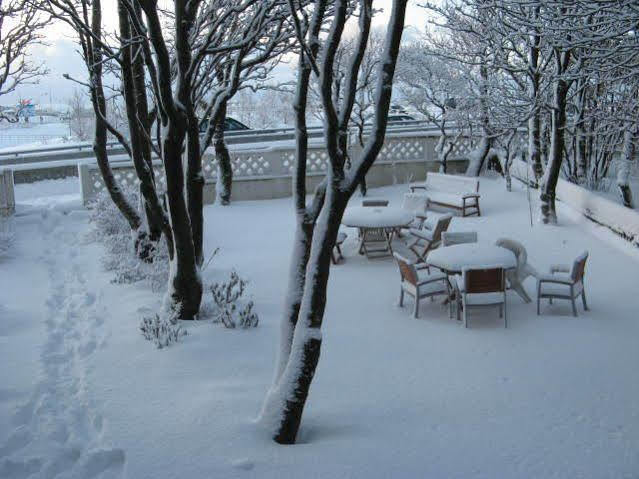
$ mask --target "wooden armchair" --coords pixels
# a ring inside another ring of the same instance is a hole
[[[574,260],[572,266],[566,265],[551,265],[549,274],[538,275],[537,280],[537,314],[540,315],[540,304],[541,298],[548,298],[550,304],[554,298],[571,300],[573,315],[577,317],[576,298],[581,295],[584,310],[588,310],[585,293],[584,284],[585,265],[589,254],[585,251]]]
[[[425,262],[427,254],[441,244],[441,236],[448,228],[452,219],[452,215],[448,214],[440,216],[432,230],[426,228],[418,229],[409,229],[410,235],[407,241],[408,248],[418,257],[420,261]]]
[[[413,316],[418,319],[419,311],[419,302],[422,298],[433,297],[436,295],[450,295],[450,286],[446,275],[442,273],[430,273],[423,269],[418,269],[408,260],[399,254],[393,253],[399,268],[401,278],[400,289],[399,306],[403,307],[404,294],[406,293],[414,297],[415,302]]]
[[[463,309],[463,317],[464,327],[468,327],[468,308],[478,306],[499,305],[499,316],[504,318],[504,327],[507,327],[505,278],[504,269],[500,267],[490,268],[470,268],[462,270],[462,276],[455,276],[455,285],[457,302],[457,319],[459,320],[460,309]]]

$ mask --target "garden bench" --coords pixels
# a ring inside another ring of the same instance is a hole
[[[412,193],[419,189],[425,190],[428,197],[429,204],[437,205],[458,210],[465,216],[475,215],[480,216],[479,197],[479,179],[438,173],[428,172],[425,182],[408,185]]]

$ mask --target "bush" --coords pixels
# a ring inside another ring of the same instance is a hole
[[[147,261],[143,261],[138,258],[135,241],[130,226],[111,199],[107,191],[102,191],[97,196],[91,207],[90,218],[94,228],[90,238],[102,242],[105,248],[105,254],[101,260],[104,268],[115,273],[112,282],[120,284],[128,284],[143,281],[147,282],[153,291],[160,292],[166,288],[169,270],[168,250],[164,238],[151,250]],[[132,204],[139,204],[140,197],[136,187],[126,186],[122,190],[128,201]]]
[[[244,292],[247,281],[240,278],[236,272],[232,272],[228,281],[220,283],[214,283],[210,288],[213,300],[213,310],[212,314],[215,322],[222,322],[226,328],[234,328],[239,327],[244,329],[257,326],[259,321],[258,315],[253,311],[254,305],[253,301],[249,301],[244,305],[238,308],[238,303]]]
[[[174,315],[162,316],[155,314],[154,316],[144,317],[140,325],[140,329],[144,338],[154,343],[159,350],[179,341],[183,336],[187,335],[187,331],[183,329]]]

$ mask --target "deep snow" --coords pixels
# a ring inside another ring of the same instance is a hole
[[[99,266],[100,245],[86,243],[87,217],[70,187],[58,182],[52,209],[18,187],[17,245],[12,257],[0,261],[0,465],[0,477],[259,478],[277,477],[582,478],[635,478],[639,472],[639,361],[637,308],[638,250],[559,205],[559,226],[530,225],[525,190],[515,181],[513,193],[507,193],[502,180],[481,178],[482,218],[454,218],[450,230],[479,232],[479,241],[490,243],[503,236],[521,241],[528,250],[529,261],[542,272],[552,264],[569,262],[585,248],[590,251],[585,282],[591,311],[571,317],[569,303],[543,304],[540,317],[514,293],[509,293],[509,329],[504,329],[494,310],[471,311],[470,330],[451,320],[441,302],[424,300],[419,321],[410,317],[411,302],[403,310],[396,306],[399,289],[397,268],[390,259],[368,260],[356,254],[352,229],[344,247],[346,262],[332,268],[324,327],[322,355],[303,420],[297,446],[276,446],[254,423],[272,376],[294,229],[291,199],[233,203],[230,207],[206,206],[206,248],[222,247],[203,277],[234,268],[247,278],[260,316],[260,327],[249,331],[228,330],[208,322],[192,323],[182,343],[158,351],[139,334],[138,324],[145,311],[157,309],[161,297],[140,286],[113,285]],[[372,190],[399,206],[407,185]],[[534,279],[524,283],[534,299]]]

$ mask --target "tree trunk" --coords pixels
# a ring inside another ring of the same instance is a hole
[[[481,79],[479,103],[481,118],[482,137],[477,148],[469,154],[469,164],[466,174],[469,176],[478,177],[492,145],[492,140],[489,123],[490,123],[488,107],[488,67],[482,64],[480,67],[480,75]]]
[[[628,124],[624,132],[623,153],[623,158],[619,163],[617,174],[617,183],[623,204],[629,208],[634,208],[634,203],[632,195],[632,191],[629,184],[629,178],[632,166],[635,160],[636,151],[635,140],[639,133],[639,126],[635,126],[634,132],[632,126]]]
[[[304,291],[288,359],[280,378],[269,392],[263,410],[262,421],[271,422],[274,429],[274,440],[283,444],[291,444],[295,442],[310,387],[319,359],[321,347],[321,329],[326,303],[326,293],[329,276],[331,256],[343,214],[348,201],[373,163],[383,145],[391,96],[392,84],[404,23],[406,0],[394,0],[389,27],[377,84],[377,99],[373,132],[359,160],[346,177],[343,170],[345,154],[339,147],[338,131],[348,120],[348,114],[340,121],[335,114],[329,89],[324,89],[330,83],[335,52],[342,34],[346,16],[346,4],[342,1],[336,10],[331,31],[325,44],[324,62],[322,66],[322,98],[326,116],[325,125],[325,138],[329,155],[329,172],[327,176],[327,190],[312,238],[310,255],[305,273]],[[372,1],[368,0],[361,5],[368,10],[360,15],[360,22],[366,22],[370,25]],[[303,178],[297,177],[295,185],[302,191]],[[368,38],[360,33],[365,30],[361,27],[358,42],[366,42]],[[296,207],[299,212],[303,199],[297,196]],[[343,98],[350,98],[354,92],[349,88]],[[353,71],[357,74],[360,66],[353,62]],[[298,157],[296,162],[305,162],[306,158]]]
[[[313,244],[306,269],[304,292],[296,326],[293,334],[291,350],[287,363],[279,379],[278,386],[283,389],[274,393],[271,397],[283,401],[284,414],[274,437],[275,441],[282,444],[294,444],[312,380],[319,360],[321,347],[321,328],[326,302],[326,291],[330,269],[331,253],[336,239],[347,198],[332,190],[327,196],[313,236]]]
[[[221,106],[219,114],[216,120],[214,139],[214,145],[217,163],[217,179],[216,192],[217,202],[222,205],[229,205],[231,200],[233,175],[230,153],[225,142],[224,122],[226,118],[227,103],[225,100]]]
[[[195,256],[198,267],[202,266],[204,260],[203,255],[203,237],[204,226],[203,207],[204,203],[203,194],[205,181],[202,171],[202,152],[200,147],[199,128],[199,123],[192,104],[189,99],[186,109],[187,123],[187,202],[191,228]]]
[[[144,209],[147,214],[148,238],[152,243],[142,240],[138,253],[142,259],[149,259],[150,250],[159,239],[162,230],[164,231],[170,244],[171,240],[171,232],[155,188],[154,174],[151,163],[151,155],[149,139],[145,132],[145,124],[148,114],[148,109],[146,99],[146,88],[144,84],[144,73],[141,52],[137,52],[134,59],[133,48],[126,39],[131,37],[130,21],[128,12],[122,2],[118,2],[118,7],[120,34],[123,42],[122,51],[121,71],[127,118],[129,125],[131,156],[137,175],[140,181],[140,190],[144,205]]]
[[[561,77],[569,60],[569,52],[557,53],[558,58],[557,61],[563,67],[558,70],[558,77],[555,81],[553,96],[553,106],[551,126],[551,136],[550,155],[549,160],[540,190],[541,209],[542,221],[547,224],[557,224],[557,218],[555,205],[556,195],[556,187],[559,177],[564,151],[564,133],[566,122],[566,107],[567,95],[570,88],[570,83]]]
[[[588,170],[588,166],[587,137],[585,129],[585,120],[587,93],[587,87],[585,79],[579,79],[577,86],[578,91],[577,100],[577,113],[575,121],[576,144],[575,147],[577,172],[576,173],[578,183],[582,184],[586,181]]]
[[[543,167],[541,161],[541,153],[540,149],[541,139],[541,116],[538,103],[539,89],[540,85],[539,60],[541,37],[535,28],[530,40],[529,54],[528,58],[530,71],[531,95],[532,104],[534,109],[528,121],[528,145],[529,159],[536,179],[538,182],[543,173]],[[539,18],[540,7],[536,6],[533,10],[533,15],[535,19]]]
[[[106,118],[106,104],[103,87],[102,76],[102,58],[100,46],[93,47],[93,39],[87,39],[87,53],[89,57],[90,67],[89,71],[92,82],[90,91],[92,104],[96,114],[93,149],[105,186],[115,205],[125,218],[134,234],[136,243],[139,239],[139,231],[142,221],[135,207],[128,202],[116,181],[108,160],[107,145],[107,127],[103,119]],[[101,39],[101,5],[100,0],[94,0],[92,7],[91,25],[92,33],[97,39]]]

